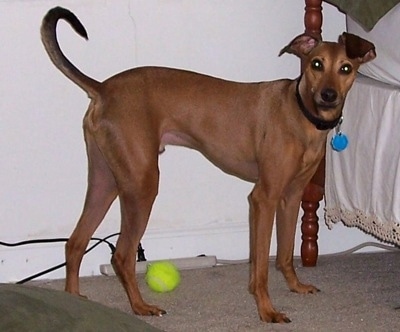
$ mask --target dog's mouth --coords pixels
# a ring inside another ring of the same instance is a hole
[[[330,111],[334,109],[337,109],[338,105],[339,107],[341,103],[339,100],[334,102],[330,102],[316,101],[315,104],[317,109],[323,111]]]

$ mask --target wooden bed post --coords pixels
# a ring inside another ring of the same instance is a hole
[[[302,200],[301,205],[304,212],[302,219],[301,231],[302,231],[301,257],[303,266],[311,267],[316,265],[318,256],[318,232],[319,228],[317,212],[319,207],[319,203],[323,198],[324,193],[325,171],[325,157],[321,162],[315,175],[305,189]],[[321,39],[322,28],[322,0],[305,0],[305,13],[304,18],[305,32]]]
[[[305,0],[305,11],[304,20],[305,32],[317,37],[321,37],[322,29],[321,30],[322,24],[322,0]]]

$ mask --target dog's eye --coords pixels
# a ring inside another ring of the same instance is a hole
[[[312,59],[311,65],[312,69],[319,71],[322,71],[323,69],[323,65],[322,61],[321,61],[318,59],[314,59],[313,61]]]
[[[351,73],[353,68],[352,67],[351,65],[347,64],[343,65],[340,69],[340,72],[344,74],[349,74]]]

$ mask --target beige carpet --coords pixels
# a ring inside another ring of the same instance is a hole
[[[364,331],[379,332],[400,331],[400,265],[400,251],[371,254],[356,254],[332,257],[320,257],[317,268],[303,268],[297,261],[297,271],[302,281],[316,285],[322,291],[316,295],[300,295],[289,292],[280,273],[273,268],[270,269],[270,294],[276,308],[286,313],[293,322],[289,324],[266,324],[259,320],[254,300],[247,290],[249,270],[248,264],[232,265],[196,270],[182,271],[182,283],[173,293],[157,294],[149,290],[144,281],[144,275],[139,275],[140,285],[144,298],[149,302],[158,304],[169,312],[164,317],[143,317],[146,322],[165,331],[177,332],[184,331],[317,331]],[[117,278],[101,276],[81,279],[81,290],[92,300],[131,313],[127,298]],[[38,281],[29,283],[53,289],[63,289],[63,279],[49,282]]]

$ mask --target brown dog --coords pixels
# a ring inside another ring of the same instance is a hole
[[[86,76],[67,60],[59,48],[56,36],[56,27],[58,19],[64,19],[83,37],[87,38],[86,31],[75,15],[60,7],[50,10],[43,20],[41,35],[46,50],[56,67],[70,79],[87,92],[91,101],[84,120],[84,130],[89,166],[87,197],[81,217],[66,246],[66,291],[79,295],[79,268],[88,241],[103,219],[112,202],[119,196],[121,208],[121,230],[112,263],[128,295],[133,311],[140,315],[163,315],[165,311],[143,301],[136,282],[135,269],[136,249],[145,230],[151,209],[158,190],[158,156],[167,144],[183,146],[198,150],[221,170],[256,184],[250,195],[250,253],[251,265],[250,292],[254,294],[261,320],[269,322],[291,322],[286,316],[273,308],[267,289],[269,248],[275,213],[276,214],[278,243],[277,266],[282,272],[291,291],[302,293],[316,293],[317,287],[303,284],[298,280],[293,265],[294,238],[299,206],[304,188],[314,173],[323,155],[328,131],[338,123],[346,95],[354,80],[359,65],[375,58],[374,45],[356,36],[344,33],[338,43],[321,42],[312,36],[302,35],[295,38],[282,52],[290,52],[302,58],[304,73],[298,80],[283,79],[271,82],[251,83],[236,83],[186,71],[155,67],[137,68],[120,73],[101,83]]]

